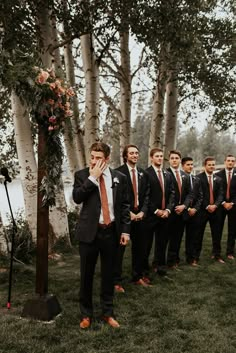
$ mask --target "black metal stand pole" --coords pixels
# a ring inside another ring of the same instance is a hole
[[[7,305],[7,309],[10,309],[11,307],[11,298],[12,280],[13,264],[14,246],[15,240],[15,236],[17,232],[17,227],[13,214],[9,196],[7,185],[7,181],[5,179],[4,184],[5,188],[8,202],[11,216],[13,225],[12,234],[11,246],[10,261],[9,278],[8,297]]]

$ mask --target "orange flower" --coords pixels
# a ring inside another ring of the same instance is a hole
[[[36,82],[42,84],[46,83],[47,80],[49,76],[49,73],[45,71],[41,70],[41,72],[39,74],[36,79]]]
[[[75,94],[75,93],[72,87],[71,87],[66,90],[66,94],[70,97],[74,96]]]
[[[48,104],[53,105],[54,105],[55,101],[52,99],[48,99],[48,102],[47,100]]]

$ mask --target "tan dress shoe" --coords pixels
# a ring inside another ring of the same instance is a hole
[[[114,328],[119,328],[120,326],[118,322],[112,317],[106,316],[104,316],[103,319],[107,324]]]
[[[125,293],[125,289],[120,285],[115,285],[114,288],[115,292],[120,293]]]
[[[90,327],[91,325],[91,319],[89,317],[85,317],[81,319],[80,326],[81,329],[85,329]]]

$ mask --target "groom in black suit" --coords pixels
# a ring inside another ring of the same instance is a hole
[[[100,254],[101,266],[101,291],[100,295],[103,320],[113,327],[119,327],[119,323],[114,319],[113,306],[114,287],[113,282],[114,260],[119,243],[123,245],[127,244],[129,240],[130,222],[129,204],[127,201],[127,180],[126,176],[108,167],[110,152],[109,146],[101,142],[97,142],[92,145],[90,149],[90,167],[76,172],[74,181],[73,196],[74,201],[78,204],[82,203],[82,208],[80,214],[76,232],[79,240],[80,258],[80,270],[81,274],[80,283],[80,296],[79,298],[82,317],[80,324],[80,328],[84,329],[90,327],[93,314],[92,293],[94,272],[98,257]]]

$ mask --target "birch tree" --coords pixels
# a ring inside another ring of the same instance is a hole
[[[176,144],[177,122],[178,100],[178,90],[177,77],[176,70],[170,70],[168,74],[168,80],[166,88],[166,114],[165,129],[164,152],[164,164],[168,159],[168,157],[169,151],[176,148]]]
[[[86,89],[85,98],[85,129],[84,140],[86,155],[87,163],[89,158],[89,148],[91,144],[98,140],[99,118],[99,90],[100,92],[99,83],[99,70],[98,63],[95,52],[93,34],[86,34],[80,37],[81,45],[81,49],[83,65],[83,69],[85,78],[85,91]]]
[[[11,97],[12,112],[14,124],[15,132],[15,137],[20,169],[20,178],[22,183],[24,200],[25,208],[25,214],[32,236],[34,243],[36,240],[37,209],[37,167],[35,158],[35,154],[32,136],[31,124],[29,118],[29,114],[26,103],[21,99],[19,98],[14,90],[12,90]]]

